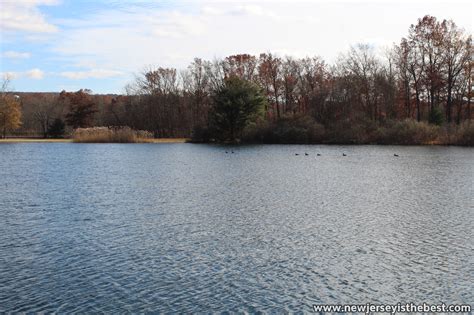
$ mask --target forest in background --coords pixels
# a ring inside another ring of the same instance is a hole
[[[334,64],[329,65],[320,57],[295,58],[290,56],[281,57],[270,53],[263,53],[258,56],[246,54],[233,55],[220,60],[207,61],[197,58],[185,69],[180,71],[173,68],[149,67],[126,86],[124,95],[95,95],[87,88],[76,92],[44,93],[27,93],[3,91],[0,107],[0,126],[5,136],[61,137],[78,128],[101,126],[126,126],[133,129],[150,131],[156,137],[185,137],[206,142],[220,138],[213,133],[211,116],[215,106],[215,94],[229,78],[237,78],[257,86],[266,100],[263,113],[247,123],[237,136],[243,142],[280,143],[386,143],[415,144],[420,143],[473,144],[474,128],[470,122],[472,118],[471,101],[473,93],[473,63],[472,36],[452,21],[440,21],[432,16],[425,16],[409,27],[406,37],[382,54],[376,54],[372,46],[358,43],[340,56]],[[21,119],[10,107],[19,105]],[[16,117],[12,124],[8,117]]]

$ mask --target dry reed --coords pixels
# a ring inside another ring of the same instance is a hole
[[[151,132],[140,130],[134,130],[128,127],[94,127],[90,128],[79,128],[74,131],[72,137],[74,142],[83,143],[134,143],[153,142],[153,135]]]

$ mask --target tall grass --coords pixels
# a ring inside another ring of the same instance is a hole
[[[151,142],[153,138],[153,134],[151,132],[140,130],[134,130],[128,127],[95,127],[91,128],[79,128],[74,131],[72,137],[74,142],[83,143],[130,143]]]
[[[427,122],[419,122],[409,119],[401,121],[390,122],[385,126],[378,128],[375,134],[375,142],[379,144],[390,144],[409,145],[432,144],[443,144],[441,140],[444,131],[441,127],[426,123]]]
[[[474,146],[474,123],[465,122],[461,125],[454,127],[456,128],[447,134],[444,141],[447,144],[466,146]]]

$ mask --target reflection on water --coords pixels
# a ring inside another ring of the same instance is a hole
[[[61,312],[166,311],[174,312],[233,311],[311,312],[311,305],[322,303],[470,303],[474,302],[473,213],[474,150],[469,148],[437,147],[339,146],[250,146],[233,148],[236,154],[225,154],[226,148],[211,145],[169,144],[98,145],[90,144],[0,144],[0,311],[57,311]]]

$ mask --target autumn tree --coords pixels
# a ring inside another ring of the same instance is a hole
[[[446,103],[446,117],[448,122],[452,122],[452,114],[453,92],[455,89],[456,84],[461,83],[459,80],[462,73],[470,61],[472,52],[471,48],[472,44],[472,36],[466,36],[463,31],[452,21],[448,21],[444,20],[440,26],[442,34],[442,57],[445,70],[446,94],[447,92]]]
[[[74,93],[70,92],[63,91],[60,93],[59,100],[69,105],[69,111],[66,115],[66,123],[75,129],[78,128],[83,128],[92,126],[93,122],[94,115],[97,111],[96,104],[91,96],[89,91],[82,89]]]
[[[395,67],[395,73],[398,89],[403,105],[403,112],[401,113],[401,117],[408,118],[412,118],[412,105],[411,98],[412,88],[411,90],[412,80],[410,70],[409,50],[409,46],[407,40],[403,40],[399,45],[394,45],[394,46],[390,53]]]
[[[418,20],[418,23],[410,28],[410,37],[414,44],[421,53],[419,57],[421,62],[424,66],[423,84],[424,84],[430,111],[430,117],[433,118],[440,102],[440,92],[443,85],[443,59],[442,55],[443,45],[443,36],[441,26],[435,17],[428,15]]]
[[[255,77],[255,73],[257,66],[257,61],[256,57],[248,54],[237,54],[239,55],[234,55],[226,57],[221,63],[226,77],[227,78],[234,76],[248,81],[253,81]]]
[[[2,137],[5,138],[7,131],[15,130],[21,126],[21,106],[19,96],[13,95],[9,89],[9,79],[4,77],[2,84],[0,92],[0,128],[2,132]]]
[[[210,83],[210,76],[205,68],[209,67],[208,63],[196,57],[187,70],[182,72],[183,88],[185,95],[189,98],[192,115],[193,125],[199,125],[204,124],[207,119],[208,110],[209,110],[211,84]]]
[[[379,113],[382,118],[391,120],[397,118],[397,111],[396,96],[397,92],[396,73],[396,67],[394,58],[392,53],[388,50],[386,50],[385,55],[385,62],[382,62],[380,70],[376,76],[375,81],[375,88],[378,92],[379,101],[380,105],[380,113]]]
[[[280,96],[282,84],[282,77],[281,70],[282,60],[279,58],[271,54],[261,54],[260,57],[258,72],[259,74],[259,82],[263,87],[268,100],[272,107],[273,112],[276,112],[276,117],[277,119],[281,118],[280,100]]]
[[[300,70],[298,61],[291,57],[287,57],[282,64],[282,87],[283,109],[284,114],[289,111],[295,114],[298,109],[299,100],[298,95],[298,88],[299,70]]]
[[[351,81],[354,89],[352,98],[355,106],[357,106],[372,120],[377,120],[379,116],[379,97],[377,87],[375,81],[379,73],[381,66],[374,53],[372,48],[366,44],[359,44],[352,47],[347,54],[343,55],[339,62],[341,67],[342,73],[345,77]]]
[[[459,117],[464,101],[461,94],[467,95],[467,77],[463,74],[472,56],[472,37],[468,35],[451,20],[438,21],[435,17],[428,15],[418,20],[417,24],[410,26],[407,38],[403,38],[400,45],[395,48],[394,52],[397,56],[396,60],[401,81],[407,91],[411,88],[414,92],[417,111],[417,120],[421,121],[422,104],[428,104],[429,110],[429,120],[432,122],[441,120],[443,115],[440,108],[444,103],[445,110],[444,115],[449,124],[452,120],[452,114],[453,102],[456,101]],[[410,75],[409,81],[406,75],[407,71]]]
[[[224,65],[224,61],[217,59],[212,60],[214,61],[208,61],[204,62],[204,66],[206,74],[208,78],[209,84],[211,90],[215,90],[219,88],[221,85],[226,76],[225,66]]]
[[[182,129],[187,129],[183,132],[190,132],[189,121],[191,118],[189,112],[183,110],[184,103],[180,93],[182,91],[177,70],[173,68],[155,68],[151,67],[143,73],[141,77],[137,80],[136,87],[139,97],[137,106],[142,118],[138,123],[143,124],[145,130],[153,131],[156,137],[174,136],[179,135]]]
[[[406,50],[407,56],[407,69],[411,77],[411,86],[413,90],[415,95],[416,109],[416,113],[417,121],[420,122],[422,114],[422,107],[423,83],[422,85],[425,66],[423,61],[424,51],[420,49],[414,39],[407,39],[403,38],[401,42],[401,47],[402,51]]]
[[[61,109],[58,105],[57,97],[50,97],[52,95],[40,94],[35,97],[34,101],[33,118],[35,122],[40,128],[42,134],[45,139],[48,135],[48,130],[50,125],[56,117],[57,118],[62,115],[60,114]]]
[[[320,121],[326,121],[328,109],[327,106],[327,99],[329,92],[328,85],[330,76],[326,65],[323,59],[319,57],[314,57],[310,58],[305,58],[296,63],[298,64],[299,79],[297,83],[297,89],[299,92],[298,102],[299,108],[298,107],[299,112],[306,114],[310,113],[315,118]]]
[[[471,44],[469,48],[470,52],[470,57],[464,68],[463,72],[463,76],[464,80],[461,81],[466,83],[465,84],[464,90],[466,95],[466,100],[467,105],[466,114],[468,122],[470,123],[471,117],[471,101],[474,94],[474,88],[473,90],[474,82],[474,60],[472,59],[474,54],[472,43]]]

